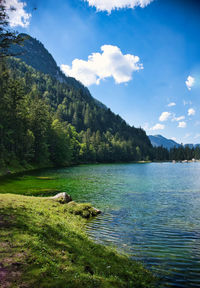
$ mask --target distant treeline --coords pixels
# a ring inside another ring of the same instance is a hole
[[[194,159],[199,160],[200,158],[200,147],[198,146],[197,146],[194,148],[190,148],[190,147],[186,145],[187,146],[181,146],[172,148],[169,150],[165,148],[161,147],[154,148],[155,155],[153,156],[155,157],[154,160],[158,161],[162,161],[164,160],[166,161],[171,160],[169,161],[175,160],[177,161],[190,160]]]

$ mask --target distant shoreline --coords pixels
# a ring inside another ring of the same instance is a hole
[[[180,160],[152,161],[142,161],[120,162],[104,162],[106,163],[95,162],[75,163],[68,166],[52,166],[54,165],[40,166],[28,165],[25,167],[21,166],[15,167],[11,167],[0,169],[0,178],[8,176],[12,176],[23,173],[27,173],[31,172],[36,171],[47,169],[58,169],[67,168],[75,166],[86,165],[108,164],[140,164],[159,163],[193,163],[200,162],[200,160],[196,160],[195,158],[195,161],[191,160]]]

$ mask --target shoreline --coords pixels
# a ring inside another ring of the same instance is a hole
[[[50,164],[46,165],[34,165],[28,164],[28,165],[23,167],[23,166],[10,167],[2,168],[0,170],[0,178],[8,176],[12,176],[24,173],[28,173],[30,172],[37,171],[45,169],[57,169],[68,168],[76,166],[84,165],[88,165],[107,164],[139,164],[154,163],[151,161],[136,161],[132,162],[107,162],[103,163],[97,162],[91,162],[77,163],[73,163],[67,166],[54,166]]]
[[[119,162],[91,162],[77,163],[73,163],[67,166],[53,166],[52,164],[44,165],[32,165],[28,164],[28,165],[24,167],[19,165],[20,166],[14,167],[0,168],[0,179],[4,177],[17,175],[20,174],[43,170],[48,169],[57,169],[68,168],[76,166],[84,165],[88,165],[115,164],[140,164],[159,163],[175,163],[173,164],[180,163],[199,163],[200,161],[195,159],[195,161],[193,160],[176,160],[156,161],[147,161],[143,160],[139,161],[123,162],[125,161]]]
[[[10,194],[0,194],[0,207],[2,212],[0,222],[2,227],[4,228],[0,242],[0,267],[2,274],[2,283],[4,288],[14,285],[17,287],[38,287],[42,288],[51,287],[67,287],[71,288],[80,287],[86,287],[90,288],[97,287],[101,288],[114,287],[136,287],[151,288],[155,287],[156,278],[153,274],[144,268],[142,264],[130,259],[128,256],[120,254],[114,249],[103,245],[97,244],[94,240],[90,239],[85,230],[86,217],[87,213],[92,207],[88,204],[73,204],[76,202],[71,202],[64,204],[43,197],[39,197]]]

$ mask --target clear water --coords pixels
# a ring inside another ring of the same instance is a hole
[[[100,243],[114,246],[121,251],[125,252],[135,259],[141,261],[161,278],[161,287],[200,287],[200,163],[150,163],[146,164],[121,164],[89,165],[57,170],[46,170],[32,174],[20,176],[8,181],[0,182],[0,193],[10,192],[15,187],[15,193],[22,193],[31,188],[55,188],[70,194],[74,200],[82,202],[89,202],[104,212],[88,223],[87,230],[90,236]],[[55,177],[53,180],[46,181],[37,179],[38,175]]]

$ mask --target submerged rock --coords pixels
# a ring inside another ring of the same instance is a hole
[[[102,213],[101,210],[100,210],[96,208],[92,207],[93,208],[93,212],[96,216],[97,215]]]
[[[61,192],[63,193],[59,193],[52,197],[49,198],[55,200],[56,200],[61,203],[70,203],[68,202],[72,201],[72,199],[70,195],[65,192]]]

